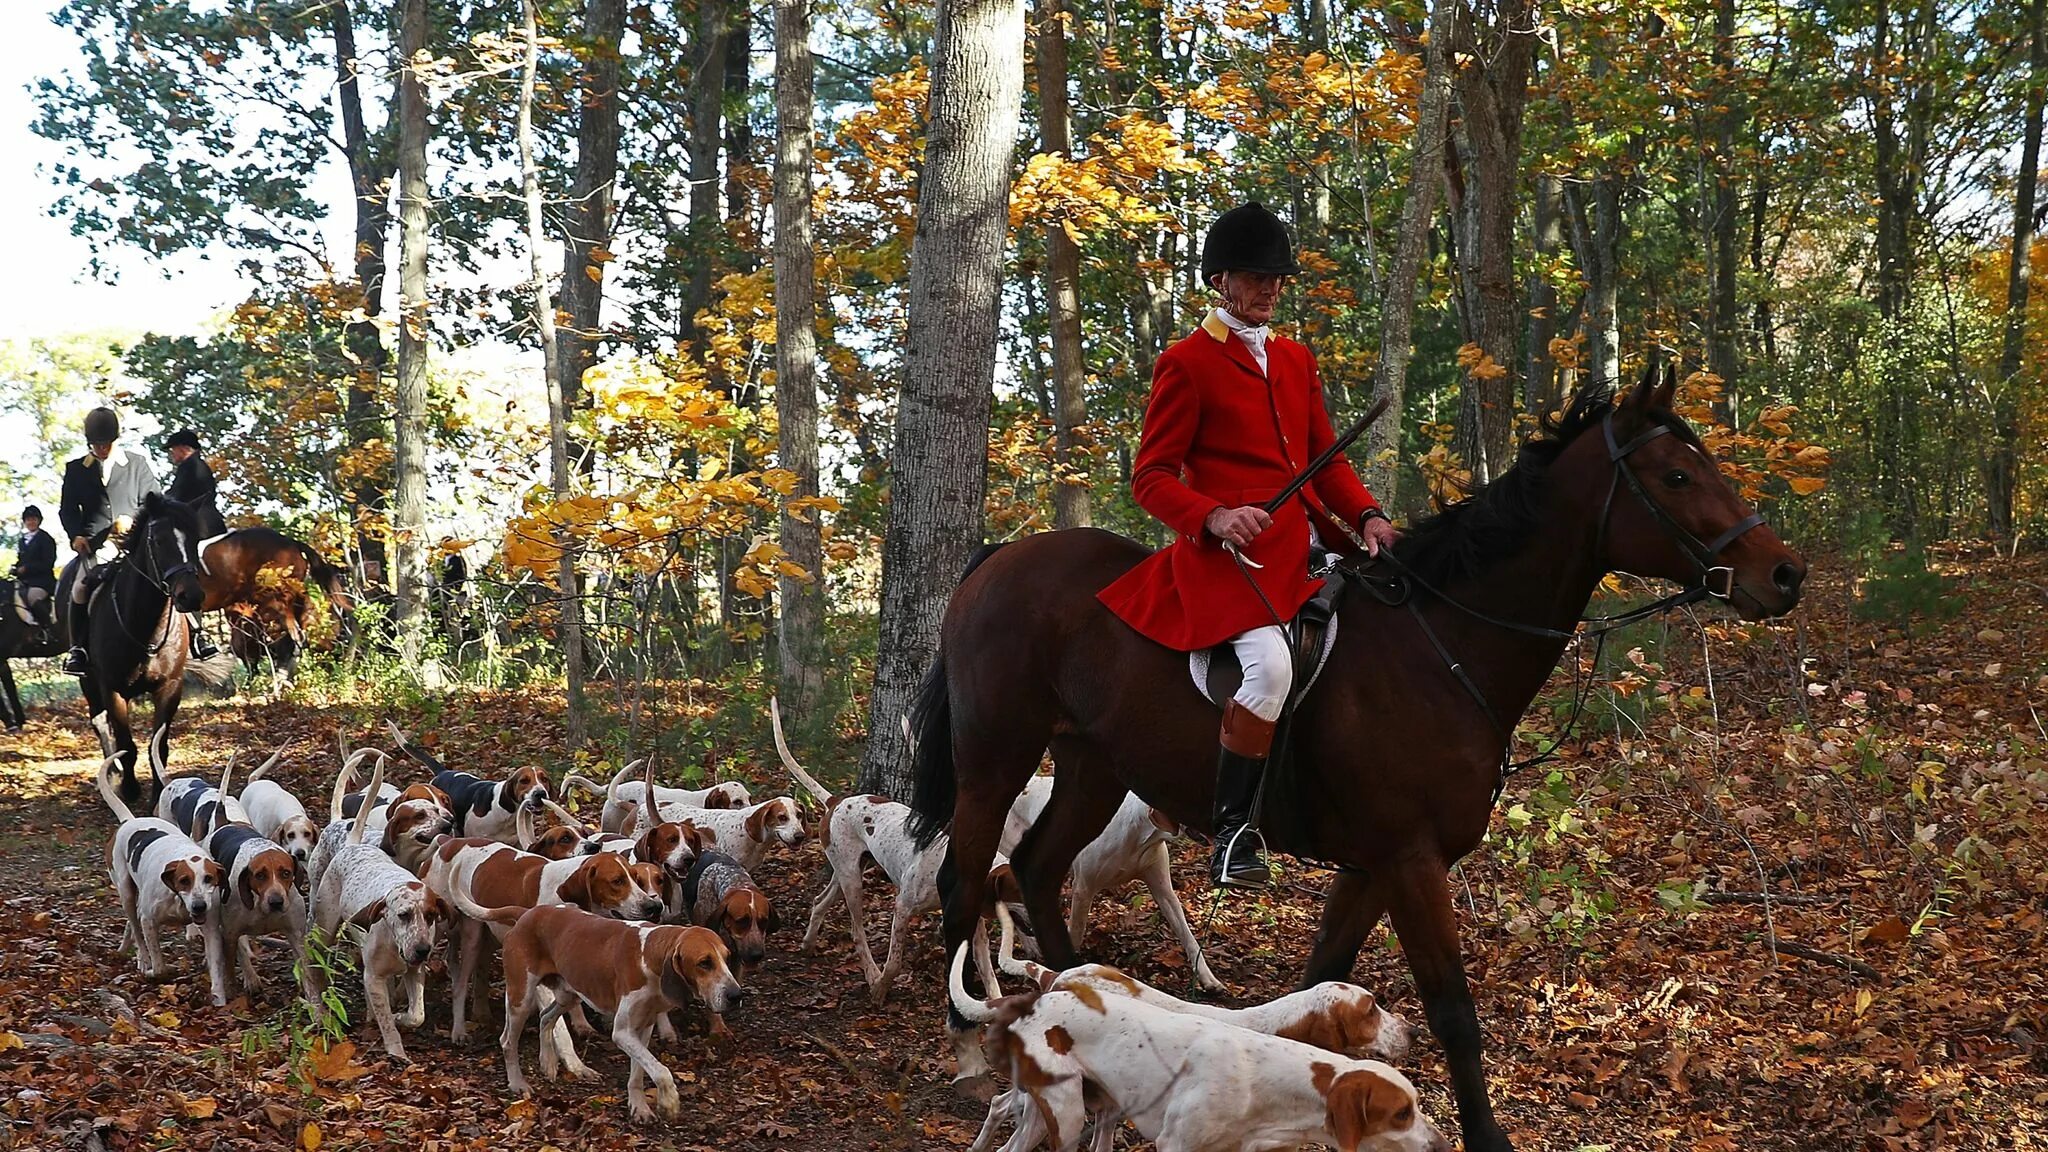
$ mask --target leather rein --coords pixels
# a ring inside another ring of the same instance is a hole
[[[1719,563],[1722,553],[1747,532],[1764,523],[1762,515],[1753,512],[1705,544],[1671,516],[1651,495],[1626,461],[1638,448],[1673,431],[1667,424],[1655,423],[1623,443],[1616,437],[1612,411],[1603,418],[1602,431],[1611,468],[1610,482],[1602,507],[1594,553],[1600,555],[1607,537],[1616,490],[1625,482],[1638,501],[1698,567],[1697,583],[1642,607],[1611,615],[1581,616],[1579,629],[1563,630],[1502,619],[1468,606],[1426,581],[1389,548],[1384,553],[1406,579],[1454,609],[1490,625],[1520,634],[1570,642],[1592,635],[1596,641],[1594,661],[1596,669],[1608,635],[1621,627],[1707,599],[1730,600],[1735,582],[1733,567]],[[1575,669],[1572,713],[1549,749],[1519,761],[1512,759],[1513,727],[1504,722],[1461,664],[1453,657],[1410,596],[1401,598],[1404,604],[1450,672],[1477,704],[1503,740],[1500,773],[1490,802],[1497,802],[1510,775],[1551,760],[1576,728],[1591,683]]]

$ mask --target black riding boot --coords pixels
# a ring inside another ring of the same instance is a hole
[[[88,614],[86,605],[73,602],[68,605],[70,634],[72,643],[61,669],[63,674],[82,676],[88,672],[88,659],[86,645],[88,634]]]
[[[1259,718],[1233,700],[1226,707],[1221,733],[1215,806],[1215,842],[1211,864],[1212,884],[1219,887],[1261,887],[1270,882],[1270,871],[1262,856],[1264,844],[1258,830],[1250,825],[1254,803],[1273,738],[1274,723]]]
[[[195,660],[204,661],[218,655],[219,649],[207,637],[201,625],[199,614],[193,613],[187,616],[191,655]]]

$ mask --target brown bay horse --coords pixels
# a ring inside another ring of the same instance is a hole
[[[345,570],[326,561],[311,545],[279,531],[259,526],[238,529],[207,541],[201,553],[201,581],[205,594],[204,611],[228,611],[231,648],[252,672],[268,657],[286,675],[292,671],[298,652],[304,648],[313,607],[307,589],[319,586],[345,639],[352,624],[352,602],[347,587]]]
[[[1651,377],[1618,403],[1604,391],[1581,392],[1495,483],[1411,529],[1395,552],[1412,578],[1413,612],[1355,592],[1342,604],[1336,650],[1295,717],[1293,755],[1317,802],[1302,806],[1302,828],[1274,846],[1337,867],[1303,983],[1345,978],[1382,915],[1390,916],[1450,1072],[1467,1149],[1502,1152],[1512,1146],[1492,1114],[1481,1057],[1482,1033],[1465,974],[1447,873],[1487,832],[1511,727],[1545,683],[1604,574],[1619,570],[1709,589],[1745,619],[1773,618],[1793,608],[1806,565],[1729,487],[1694,432],[1670,410],[1676,379]],[[1060,907],[1060,886],[1073,857],[1107,824],[1127,788],[1188,827],[1210,828],[1219,713],[1190,684],[1185,656],[1147,641],[1101,606],[1095,593],[1148,555],[1139,543],[1099,530],[1082,529],[1037,535],[978,554],[943,616],[940,653],[917,706],[915,807],[923,837],[951,828],[944,938],[947,956],[972,933],[1007,810],[1049,747],[1057,779],[1049,806],[1011,858],[1048,965],[1065,968],[1077,960]],[[963,1078],[980,1072],[979,1049],[952,1020]]]

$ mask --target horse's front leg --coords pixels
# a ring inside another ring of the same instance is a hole
[[[102,742],[104,754],[118,756],[122,774],[120,797],[132,808],[142,800],[141,788],[136,775],[137,747],[133,738],[129,700],[117,691],[102,691]],[[154,806],[156,798],[154,790],[149,798],[150,807]],[[89,678],[97,673],[88,673]]]
[[[1386,911],[1387,903],[1383,890],[1373,874],[1355,870],[1345,870],[1338,873],[1330,888],[1312,949],[1300,987],[1304,989],[1326,981],[1349,981],[1362,947]]]
[[[1465,1147],[1470,1152],[1513,1152],[1511,1143],[1495,1119],[1488,1093],[1482,1058],[1482,1035],[1462,962],[1455,909],[1447,883],[1447,867],[1430,855],[1405,858],[1386,878],[1384,892],[1429,1023],[1442,1048],[1453,1085]]]
[[[0,694],[0,713],[4,713],[5,725],[9,730],[18,730],[24,726],[26,718],[11,669],[11,657],[0,657]]]

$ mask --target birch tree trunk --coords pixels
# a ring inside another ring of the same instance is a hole
[[[1455,10],[1462,0],[1434,0],[1430,13],[1428,38],[1423,46],[1425,66],[1402,209],[1381,312],[1379,363],[1375,381],[1376,394],[1389,398],[1389,417],[1369,428],[1363,479],[1379,501],[1390,510],[1399,508],[1400,449],[1403,424],[1406,370],[1413,351],[1413,314],[1421,284],[1429,234],[1443,180],[1448,107],[1452,87],[1448,53]]]
[[[814,68],[810,45],[811,19],[810,0],[776,0],[774,7],[777,150],[774,178],[774,287],[776,334],[776,398],[779,466],[797,475],[794,497],[818,495],[818,397],[815,376],[815,334],[816,314],[812,206]],[[789,560],[804,569],[809,576],[779,578],[777,651],[779,691],[798,716],[809,718],[823,696],[825,599],[822,545],[818,510],[799,515],[784,507],[780,520],[781,545]]]
[[[721,133],[730,0],[699,0],[699,24],[692,52],[694,67],[690,98],[691,120],[688,153],[690,161],[689,235],[692,248],[690,278],[686,288],[680,328],[686,341],[698,341],[697,314],[709,304],[717,251],[722,247],[718,209],[720,197],[717,164]]]
[[[573,467],[568,449],[566,407],[563,391],[554,298],[549,286],[542,253],[545,238],[542,197],[532,131],[532,113],[539,54],[536,0],[522,0],[524,54],[516,128],[529,262],[530,311],[540,339],[549,404],[551,493],[558,505],[570,496]],[[572,550],[566,531],[556,529],[556,545],[562,550],[556,585],[561,614],[560,633],[567,674],[566,744],[572,750],[583,745],[585,702],[579,587]]]
[[[1078,467],[1079,430],[1086,420],[1085,365],[1079,295],[1080,260],[1077,243],[1057,224],[1046,232],[1045,286],[1052,346],[1055,438],[1053,499],[1055,528],[1085,527],[1091,523],[1089,494],[1084,471]],[[1038,17],[1036,61],[1043,149],[1048,155],[1069,156],[1072,148],[1068,92],[1067,40],[1063,0],[1041,0]]]
[[[1999,365],[1992,392],[1994,441],[1986,475],[1990,531],[1996,538],[2010,538],[2014,530],[2013,513],[2018,464],[2019,425],[2018,378],[2022,365],[2031,274],[2030,259],[2043,133],[2044,95],[2048,95],[2048,0],[2031,0],[2028,19],[2030,46],[2028,85],[2025,100],[2022,151],[2014,201],[2013,237],[2009,261],[2007,304]]]
[[[920,175],[917,226],[909,270],[908,320],[883,558],[879,653],[861,788],[897,796],[907,795],[908,761],[900,723],[936,651],[939,617],[969,557],[981,539],[991,396],[999,332],[998,317],[1011,159],[1021,109],[1024,35],[1021,0],[938,0],[926,151]]]
[[[394,587],[402,650],[409,661],[417,659],[426,591],[425,552],[425,421],[428,345],[428,191],[425,168],[428,131],[425,83],[415,65],[426,52],[427,24],[426,0],[404,0],[400,13],[398,106],[399,142],[397,159],[401,234],[400,316],[394,414],[395,499],[392,520],[396,555]]]

